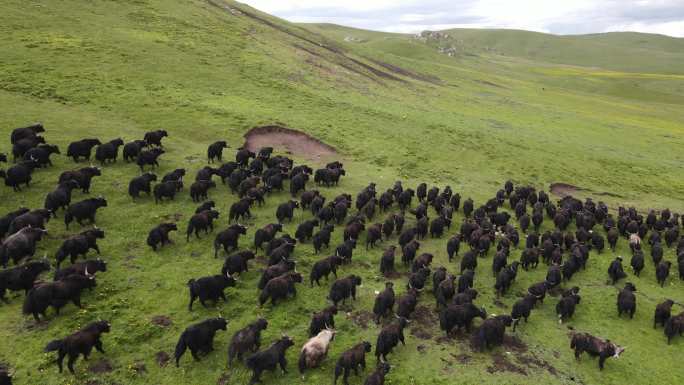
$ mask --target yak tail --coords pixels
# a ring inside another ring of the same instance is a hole
[[[55,255],[56,261],[56,266],[58,269],[60,265],[63,260],[66,259],[67,254],[63,246],[61,246],[58,250]]]
[[[570,348],[573,349],[575,349],[577,343],[576,338],[577,340],[577,336],[575,335],[574,334],[571,340]]]
[[[668,345],[670,340],[670,339],[677,334],[677,332],[676,321],[672,320],[676,317],[671,317],[665,322],[664,327],[664,333],[668,338]]]
[[[259,301],[260,305],[262,305],[267,301],[269,297],[269,293],[265,290],[262,290],[262,291],[259,296]]]
[[[336,385],[337,378],[343,373],[343,368],[339,363],[335,366],[334,373],[334,385]]]
[[[0,265],[4,266],[2,267],[7,267],[7,265],[9,261],[9,255],[7,254],[6,247],[0,247]]]
[[[187,235],[186,239],[189,243],[190,234],[191,235],[194,229],[194,224],[193,226],[192,222],[188,224],[187,232],[186,236]]]
[[[184,354],[187,348],[187,345],[185,339],[185,333],[183,333],[180,338],[176,346],[174,356],[175,356],[176,364],[177,368],[179,365],[179,360],[183,354]]]
[[[480,351],[484,351],[486,347],[486,337],[483,328],[480,328],[477,333],[474,337],[475,344],[478,348]]]
[[[215,255],[214,253],[215,258],[217,258],[220,247],[221,246],[217,239],[214,241],[214,245]]]
[[[262,274],[262,275],[258,283],[258,288],[262,290],[265,286],[267,282],[265,275],[266,274]]]
[[[193,291],[195,284],[196,280],[194,279],[190,279],[187,283],[187,285],[190,289],[191,293]]]
[[[442,330],[446,330],[447,328],[446,310],[444,310],[440,312],[439,317],[440,327]]]
[[[68,225],[73,221],[73,214],[69,211],[71,210],[66,210],[65,214],[64,215],[64,220],[65,224],[67,227],[68,229]]]
[[[57,351],[61,350],[64,345],[64,340],[54,340],[47,344],[47,345],[44,350],[44,352],[48,352]]]
[[[25,314],[32,314],[35,307],[34,293],[32,289],[26,296],[24,302],[22,309],[24,315]]]
[[[306,363],[306,351],[302,350],[300,354],[298,365],[300,374],[304,374],[303,373],[307,366]]]

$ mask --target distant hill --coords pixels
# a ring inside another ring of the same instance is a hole
[[[661,35],[630,32],[617,32],[582,35],[556,35],[520,30],[498,29],[452,29],[424,35],[429,37],[425,43],[444,49],[450,49],[456,54],[490,54],[508,56],[549,63],[595,67],[618,71],[684,74],[684,39]],[[315,29],[336,35],[349,34],[368,40],[415,37],[411,35],[373,32],[329,24],[309,25]]]

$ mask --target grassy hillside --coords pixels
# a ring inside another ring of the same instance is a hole
[[[611,70],[642,73],[647,72],[670,74],[682,74],[682,70],[678,64],[684,57],[684,39],[661,35],[627,32],[617,32],[582,35],[556,35],[520,30],[498,29],[453,29],[413,35],[374,32],[330,24],[304,24],[305,26],[348,41],[389,40],[400,40],[415,39],[440,48],[449,49],[457,55],[494,55],[507,56],[539,62],[581,66]]]
[[[626,42],[614,62],[552,60],[548,57],[488,52],[491,43],[473,41],[471,54],[451,57],[438,52],[437,45],[408,36],[347,30],[334,26],[296,26],[232,1],[111,0],[7,1],[0,12],[0,106],[0,130],[7,139],[11,129],[37,120],[45,123],[47,140],[65,150],[70,141],[84,137],[133,139],[160,127],[170,132],[158,175],[183,166],[191,179],[205,163],[206,145],[218,139],[227,139],[233,149],[242,144],[242,135],[253,127],[277,122],[305,132],[337,148],[348,174],[337,188],[322,191],[329,199],[344,191],[354,194],[373,180],[382,192],[398,179],[413,187],[420,182],[448,186],[481,204],[508,179],[546,189],[553,181],[572,184],[616,207],[621,204],[682,210],[682,142],[684,82],[676,63],[678,41],[648,45],[674,58],[636,61]],[[98,214],[98,223],[108,234],[100,245],[111,269],[98,277],[98,288],[84,295],[85,308],[79,311],[70,305],[43,325],[21,315],[22,294],[0,308],[0,360],[16,368],[16,384],[245,384],[251,375],[242,364],[226,367],[226,350],[231,334],[258,316],[269,318],[270,326],[263,337],[264,347],[286,331],[297,341],[288,354],[290,374],[266,374],[266,383],[328,383],[338,354],[364,338],[374,343],[380,327],[362,322],[385,281],[377,272],[381,248],[368,252],[359,246],[351,266],[342,268],[339,275],[360,274],[365,281],[357,300],[336,317],[338,333],[326,364],[301,379],[294,368],[311,313],[326,306],[327,285],[313,289],[301,284],[297,298],[273,307],[258,308],[255,287],[263,264],[253,263],[236,288],[228,290],[229,302],[188,312],[186,280],[215,273],[223,262],[212,257],[212,235],[185,243],[185,226],[195,207],[185,190],[175,202],[156,205],[149,198],[133,203],[126,194],[127,183],[140,170],[120,161],[95,179],[91,195],[105,195],[110,205]],[[434,319],[431,293],[422,294],[420,315],[407,332],[407,344],[390,355],[392,384],[435,384],[444,382],[510,384],[526,383],[533,377],[552,384],[618,384],[638,377],[642,383],[674,383],[678,377],[677,357],[684,343],[680,338],[667,347],[661,330],[651,329],[652,308],[666,296],[682,302],[683,283],[672,278],[664,289],[657,286],[650,261],[640,278],[630,277],[639,290],[639,308],[634,320],[618,319],[614,312],[616,288],[604,283],[613,252],[592,257],[587,269],[576,276],[584,298],[569,326],[613,339],[628,347],[627,353],[600,373],[592,359],[576,363],[568,347],[568,327],[556,322],[552,297],[515,333],[520,342],[486,353],[473,352],[465,339],[444,340]],[[114,330],[104,337],[105,355],[94,353],[90,363],[106,358],[114,370],[95,374],[79,359],[77,376],[57,375],[52,356],[41,352],[46,343],[96,319],[110,319]],[[160,352],[172,353],[179,334],[188,324],[220,314],[229,320],[228,332],[218,333],[214,353],[196,363],[186,354],[179,369],[159,366],[155,357]],[[40,207],[61,171],[77,167],[63,156],[55,156],[53,168],[36,171],[33,186],[20,194],[1,188],[0,214],[21,206]],[[491,255],[479,263],[476,287],[483,295],[477,302],[493,313],[507,312],[527,286],[544,278],[546,268],[521,273],[510,294],[496,302],[489,270]],[[180,231],[173,245],[155,254],[143,243],[148,230],[161,221],[178,220]],[[290,195],[276,192],[256,213],[241,247],[249,248],[255,229],[274,220],[275,207]],[[48,224],[49,235],[36,254],[52,257],[66,235],[81,231],[77,226],[65,232],[61,216]],[[228,208],[237,198],[223,185],[209,193],[221,212],[218,228],[226,227]],[[421,251],[435,253],[435,266],[446,265],[445,239],[426,240]],[[309,243],[298,247],[294,256],[305,275],[317,259]],[[576,38],[590,47],[605,43],[606,36]],[[301,211],[285,231],[293,235],[298,222],[311,216]],[[151,319],[161,315],[171,318],[170,327],[156,326]],[[332,244],[340,243],[343,229],[337,228]],[[403,293],[404,277],[395,280],[398,293]],[[615,254],[629,254],[625,240]],[[555,53],[567,50],[552,40]],[[673,250],[667,250],[666,259],[676,260]],[[6,138],[0,150],[11,152]],[[521,249],[514,250],[510,260],[518,259]],[[457,272],[459,259],[448,270]]]

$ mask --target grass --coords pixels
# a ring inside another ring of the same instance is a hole
[[[329,25],[293,25],[233,2],[152,0],[47,2],[7,0],[1,7],[0,126],[7,136],[11,128],[40,120],[46,125],[46,139],[65,150],[69,141],[84,137],[134,139],[151,129],[164,128],[171,133],[158,175],[183,166],[191,176],[204,165],[207,144],[225,138],[234,149],[242,144],[242,134],[254,126],[279,122],[308,133],[337,148],[348,172],[339,187],[323,191],[330,198],[341,192],[355,193],[374,180],[382,191],[400,179],[409,187],[420,182],[448,186],[481,204],[508,179],[544,188],[556,181],[584,187],[587,195],[609,192],[618,196],[599,196],[611,206],[634,205],[642,209],[668,207],[682,213],[682,100],[684,89],[678,57],[682,40],[634,33],[571,38],[539,36],[545,47],[565,55],[529,54],[530,37],[522,33],[469,31],[458,38],[469,43],[453,58],[436,52],[446,42],[420,41],[411,36],[360,31]],[[41,326],[21,314],[22,295],[0,306],[0,339],[0,360],[15,368],[17,384],[144,384],[247,383],[250,373],[240,364],[226,368],[226,347],[232,333],[260,315],[270,319],[264,346],[287,331],[297,343],[289,353],[290,375],[266,374],[267,383],[329,383],[335,359],[343,351],[364,338],[374,343],[379,328],[371,323],[366,330],[341,313],[337,318],[338,335],[322,368],[308,372],[303,381],[295,371],[297,353],[304,341],[310,313],[326,306],[327,286],[311,289],[302,284],[297,298],[274,307],[257,307],[258,264],[254,264],[235,289],[228,289],[229,303],[187,312],[187,279],[216,273],[222,262],[213,258],[212,235],[185,243],[182,232],[195,207],[186,191],[174,202],[156,205],[148,198],[133,203],[126,195],[127,182],[140,171],[120,161],[95,179],[91,195],[105,195],[110,205],[98,214],[98,223],[108,234],[100,245],[111,269],[98,277],[98,288],[84,296],[85,307],[80,311],[71,307]],[[629,348],[621,360],[610,360],[602,373],[594,360],[573,361],[566,326],[557,324],[552,297],[515,334],[530,350],[509,355],[503,347],[491,353],[472,352],[465,341],[438,342],[441,333],[432,321],[410,326],[432,336],[424,340],[407,331],[407,346],[397,348],[390,358],[394,366],[387,380],[393,384],[471,383],[524,384],[534,377],[548,384],[618,384],[637,377],[642,384],[676,383],[682,338],[666,346],[661,330],[651,329],[652,308],[666,296],[682,302],[683,283],[671,278],[665,288],[657,287],[650,262],[640,278],[630,277],[639,290],[639,307],[634,320],[618,319],[614,312],[616,288],[605,284],[607,267],[614,254],[592,255],[588,267],[572,281],[582,287],[583,300],[570,326],[615,340]],[[52,356],[41,353],[45,344],[95,319],[110,319],[114,328],[104,339],[106,355],[94,354],[92,360],[107,358],[114,371],[94,375],[80,359],[76,376],[57,375]],[[217,334],[216,351],[197,363],[185,356],[180,369],[157,366],[155,353],[172,352],[179,334],[187,325],[220,314],[229,320],[228,332]],[[20,194],[3,187],[0,213],[20,206],[39,207],[61,171],[76,167],[69,159],[56,155],[54,168],[36,171],[33,186]],[[386,281],[377,273],[381,248],[355,251],[353,266],[342,269],[341,275],[360,274],[365,281],[358,300],[347,309],[354,314],[371,309],[375,293]],[[494,300],[489,257],[481,260],[475,286],[483,295],[478,301],[492,313],[505,313],[529,284],[544,279],[545,269],[522,273],[500,307]],[[143,244],[148,230],[160,221],[177,217],[181,229],[173,245],[155,254]],[[256,214],[240,247],[248,248],[254,229],[274,220],[275,207],[289,196],[275,193]],[[48,225],[50,235],[36,254],[52,257],[64,237],[80,230],[65,231],[60,217]],[[222,214],[219,228],[226,225],[227,208],[236,198],[223,186],[210,192]],[[443,239],[426,240],[422,251],[436,254],[435,266],[447,264]],[[307,243],[294,252],[305,274],[317,258]],[[528,375],[487,370],[500,355]],[[166,315],[174,322],[168,329],[150,323],[153,316]],[[510,51],[490,51],[491,42],[503,41]],[[293,234],[297,223],[311,214],[300,214],[285,230]],[[535,357],[556,369],[555,374],[531,362]],[[419,303],[431,310],[434,303],[427,292]],[[624,239],[615,254],[629,255]],[[648,40],[648,56],[635,43]],[[333,244],[340,242],[342,230],[336,229]],[[675,260],[674,250],[667,250],[666,259]],[[600,49],[609,44],[622,53]],[[7,141],[0,150],[11,151]]]

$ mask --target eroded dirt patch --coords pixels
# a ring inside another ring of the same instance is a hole
[[[278,150],[284,150],[288,153],[311,160],[317,160],[331,158],[338,154],[335,148],[325,143],[302,132],[278,125],[271,125],[252,128],[244,135],[245,139],[244,147],[256,153],[261,147],[272,147]]]
[[[488,366],[486,370],[490,373],[503,372],[510,372],[519,374],[527,376],[527,371],[523,367],[519,366],[514,363],[504,354],[497,352],[492,355],[492,365]]]
[[[155,325],[163,327],[168,327],[172,325],[172,321],[168,316],[162,315],[157,315],[152,318],[151,322]]]
[[[558,374],[557,370],[551,365],[546,361],[540,358],[533,354],[529,354],[527,355],[521,355],[517,357],[518,362],[524,365],[529,368],[534,368],[534,367],[547,370],[551,375],[557,376]]]
[[[366,311],[362,310],[347,314],[347,318],[352,320],[356,325],[362,327],[363,329],[367,329],[370,322],[373,322],[374,317],[373,313]]]
[[[432,338],[432,334],[420,327],[415,327],[410,330],[410,334],[415,337],[419,339],[427,340]]]
[[[570,184],[562,183],[552,183],[549,187],[551,193],[557,196],[562,197],[570,196],[578,192],[584,190],[581,188]]]
[[[163,367],[167,366],[171,358],[168,353],[164,351],[160,351],[155,354],[155,359],[158,365],[163,368]]]
[[[419,305],[421,306],[417,306],[414,312],[411,316],[411,322],[419,325],[431,327],[437,324],[438,320],[438,317],[436,313],[428,307],[423,305]]]
[[[461,354],[457,355],[451,354],[451,356],[455,358],[459,363],[464,364],[464,365],[469,363],[472,359],[473,358],[469,355],[465,354]]]
[[[131,367],[131,368],[136,375],[141,375],[146,373],[147,369],[145,363],[141,361],[135,361]]]
[[[88,369],[90,372],[98,374],[111,372],[113,369],[111,362],[105,359],[101,359],[101,360],[95,362],[90,365]]]
[[[519,353],[523,353],[528,351],[528,347],[521,339],[516,336],[513,336],[506,334],[503,341],[503,346],[508,350],[513,351]]]
[[[426,306],[417,306],[411,317],[411,324],[410,334],[420,339],[431,339],[433,334],[429,331],[437,324],[438,319],[436,313]]]
[[[607,196],[617,198],[623,198],[625,197],[617,193],[602,191],[595,191],[585,188],[565,183],[552,183],[549,187],[550,192],[558,197],[563,198],[567,196],[571,196],[579,192],[585,192],[585,194],[589,194],[599,196]]]

